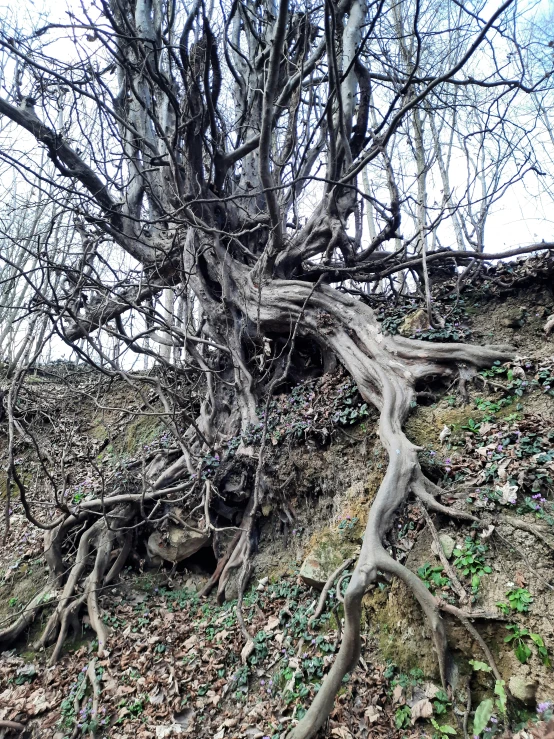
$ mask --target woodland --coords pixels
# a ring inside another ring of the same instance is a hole
[[[255,559],[263,546],[263,519],[273,510],[287,539],[294,523],[294,469],[284,481],[285,445],[303,439],[317,458],[339,425],[371,430],[384,461],[381,478],[365,502],[360,546],[329,573],[310,619],[319,619],[336,584],[340,607],[336,647],[308,701],[275,736],[304,739],[320,734],[348,738],[350,730],[331,724],[348,678],[363,662],[366,595],[399,581],[413,600],[414,622],[423,617],[443,704],[450,704],[459,685],[457,649],[444,623],[448,612],[484,651],[475,670],[495,675],[495,695],[466,710],[461,733],[489,737],[498,735],[490,719],[496,709],[505,735],[512,737],[511,694],[474,622],[528,611],[533,599],[523,579],[495,615],[476,598],[481,578],[492,571],[474,544],[503,522],[455,497],[449,476],[438,477],[424,447],[406,429],[416,408],[448,394],[466,406],[477,391],[502,395],[480,400],[479,415],[463,421],[466,435],[514,433],[512,460],[531,457],[545,469],[533,479],[503,460],[503,442],[492,446],[501,493],[497,505],[528,506],[509,524],[533,537],[550,552],[551,440],[546,422],[533,435],[544,442],[528,453],[501,412],[531,388],[550,402],[552,240],[546,211],[552,207],[554,146],[552,6],[547,2],[436,0],[324,0],[323,4],[288,0],[97,0],[71,3],[63,12],[4,7],[0,21],[0,412],[3,546],[7,548],[22,521],[38,545],[48,576],[25,604],[0,624],[0,646],[8,657],[35,624],[34,648],[46,658],[45,671],[64,658],[69,632],[88,626],[96,646],[72,705],[102,700],[99,679],[116,637],[101,601],[129,571],[160,565],[171,583],[183,555],[167,555],[175,527],[212,548],[213,565],[193,604],[232,602],[238,628],[234,648],[241,663],[255,665],[262,639],[252,623],[252,593],[279,586],[264,581]],[[414,571],[398,553],[395,531],[414,506],[427,529],[437,535],[435,521],[470,530],[470,543],[453,550],[462,576],[442,555],[439,569]],[[477,342],[466,327],[465,294],[483,310],[489,297],[499,307],[519,284],[526,304],[499,319],[504,329]],[[117,468],[107,459],[137,419],[161,429],[154,444],[145,443]],[[497,227],[518,206],[534,220],[535,237],[502,248]],[[94,719],[70,728],[35,726],[32,736],[117,736]],[[541,635],[510,631],[521,656],[550,660]],[[77,425],[102,411],[107,436],[83,441]],[[532,351],[511,339],[536,329],[542,358],[523,361]],[[449,449],[460,429],[446,421],[436,444]],[[0,715],[0,731],[25,732],[25,723]],[[433,718],[431,733],[443,738],[456,729]],[[328,412],[307,407],[318,394],[328,402]],[[443,600],[436,589],[451,587],[458,600]],[[396,730],[408,729],[397,712]]]

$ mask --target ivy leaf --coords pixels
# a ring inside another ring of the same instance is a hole
[[[494,691],[498,698],[497,702],[500,712],[504,715],[506,711],[507,698],[504,686],[505,686],[505,680],[496,680],[495,685]]]
[[[480,703],[475,712],[473,728],[473,734],[477,735],[481,734],[487,725],[491,716],[492,716],[494,708],[494,704],[492,699],[486,699]]]
[[[531,651],[529,647],[524,643],[521,640],[516,647],[514,651],[517,658],[522,664],[525,664],[531,655]]]
[[[476,660],[469,660],[469,664],[472,665],[473,669],[476,671],[492,672],[492,668],[486,663]]]

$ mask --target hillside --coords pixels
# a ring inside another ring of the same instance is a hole
[[[305,362],[314,367],[311,379],[279,388],[268,408],[269,451],[266,472],[270,484],[255,527],[256,554],[243,605],[245,625],[254,638],[246,644],[236,610],[237,572],[218,593],[202,594],[239,525],[244,504],[236,469],[226,477],[227,460],[243,453],[245,475],[249,473],[260,436],[255,428],[248,439],[231,440],[221,454],[205,460],[199,474],[207,490],[226,489],[225,503],[215,492],[210,504],[212,528],[191,531],[187,501],[154,511],[145,525],[129,532],[131,554],[124,569],[98,597],[108,638],[104,656],[97,656],[98,643],[86,617],[65,642],[58,663],[48,666],[55,645],[34,647],[61,595],[56,586],[29,612],[29,604],[43,588],[47,577],[41,531],[29,524],[16,494],[11,501],[10,529],[0,555],[0,630],[27,613],[34,616],[15,643],[6,645],[0,661],[0,736],[146,738],[178,736],[280,739],[309,706],[341,638],[342,596],[348,582],[349,565],[360,550],[368,509],[386,468],[385,455],[376,434],[376,412],[365,404],[339,366],[324,374],[307,352]],[[417,298],[381,308],[382,328],[429,340],[514,344],[519,352],[514,362],[497,363],[462,382],[453,377],[422,385],[407,425],[408,439],[420,447],[419,458],[427,476],[446,491],[430,514],[413,498],[398,514],[387,542],[395,559],[416,573],[438,600],[453,650],[454,692],[443,691],[433,643],[416,600],[404,584],[383,576],[363,600],[363,649],[359,666],[344,682],[323,736],[338,738],[448,736],[550,737],[546,723],[552,717],[554,640],[554,333],[547,330],[554,308],[549,267],[531,260],[517,267],[499,266],[481,283],[457,295],[448,282],[435,297],[446,324],[437,330],[425,326]],[[57,486],[76,508],[108,490],[114,495],[138,490],[158,456],[169,460],[176,450],[159,405],[122,381],[100,382],[78,367],[50,366],[27,378],[18,411],[35,436],[20,432],[16,453],[36,510],[46,511],[50,495],[36,453],[64,460]],[[0,454],[6,459],[6,420],[0,421]],[[322,586],[327,597],[318,605]]]

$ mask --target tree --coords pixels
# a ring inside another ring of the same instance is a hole
[[[68,25],[48,24],[26,31],[6,25],[2,35],[6,94],[0,101],[6,138],[23,137],[24,156],[3,152],[4,159],[25,178],[36,177],[38,188],[64,213],[68,245],[57,252],[48,236],[28,251],[41,269],[27,281],[33,288],[31,312],[49,319],[49,333],[16,373],[7,403],[10,437],[14,435],[14,407],[27,369],[54,334],[103,374],[123,376],[139,390],[154,388],[165,408],[165,424],[177,442],[178,456],[151,461],[144,476],[146,490],[107,494],[74,508],[53,483],[57,515],[53,518],[31,500],[12,453],[8,471],[33,522],[45,530],[45,551],[53,582],[64,581],[63,593],[40,640],[43,645],[57,638],[53,659],[58,657],[68,626],[85,602],[102,651],[107,636],[98,610],[97,589],[113,580],[130,550],[126,527],[149,517],[162,498],[168,504],[185,489],[210,517],[210,487],[196,478],[207,453],[218,454],[230,437],[246,437],[253,427],[262,428],[257,454],[243,441],[235,456],[225,459],[220,475],[238,468],[250,496],[237,534],[210,583],[222,593],[231,570],[241,569],[241,594],[248,577],[253,524],[269,483],[263,475],[268,416],[260,409],[292,372],[295,354],[308,342],[317,347],[324,367],[335,357],[353,378],[363,398],[380,410],[379,435],[389,457],[388,470],[370,510],[363,548],[345,597],[346,623],[340,651],[309,711],[290,735],[296,739],[312,736],[327,718],[344,675],[355,667],[360,653],[361,599],[380,571],[400,578],[411,588],[430,622],[443,682],[448,684],[450,665],[445,634],[437,603],[419,579],[391,556],[385,541],[396,511],[412,494],[428,508],[459,518],[467,515],[439,503],[440,490],[422,473],[416,449],[402,430],[420,380],[455,375],[459,366],[477,368],[511,357],[510,347],[428,343],[383,334],[364,286],[380,283],[381,295],[407,288],[410,270],[428,292],[432,266],[443,261],[474,267],[491,258],[478,238],[473,252],[458,247],[476,240],[460,226],[482,201],[470,182],[463,197],[454,198],[448,146],[475,133],[479,153],[504,141],[517,176],[535,171],[533,162],[522,168],[514,157],[533,141],[534,119],[519,137],[506,137],[506,118],[526,95],[546,96],[550,85],[550,64],[541,72],[521,68],[517,32],[523,20],[511,13],[514,0],[506,0],[486,20],[473,4],[412,0],[328,0],[323,4],[239,0],[207,4],[198,0],[188,7],[161,0],[103,0],[71,16]],[[428,172],[435,165],[443,186],[442,205],[430,221]],[[482,125],[476,113],[481,93],[502,110],[499,125]],[[427,235],[451,220],[456,250],[429,244]],[[0,635],[3,642],[20,634],[41,604],[40,593],[25,614]],[[66,575],[62,546],[66,537],[80,530],[80,544],[74,564]],[[134,372],[129,359],[132,352],[158,365],[157,375]],[[402,240],[401,224],[414,202],[415,237]],[[78,598],[74,595],[92,545],[97,555]],[[199,377],[204,395],[200,402],[186,394],[186,378]],[[488,162],[478,160],[469,178],[487,178]],[[110,552],[119,538],[122,553],[107,573]],[[28,263],[11,260],[10,268],[28,277]],[[485,194],[493,198],[503,187],[499,174]],[[546,244],[512,250],[495,258],[554,246]],[[72,46],[56,43],[57,34],[69,36]],[[400,246],[392,252],[381,251],[389,241]],[[46,151],[50,163],[41,165],[40,151]],[[465,152],[471,162],[474,137]],[[363,207],[372,219],[364,228]]]

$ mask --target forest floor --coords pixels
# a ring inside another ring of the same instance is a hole
[[[263,507],[253,576],[244,601],[245,621],[254,638],[254,647],[246,652],[233,599],[221,605],[197,594],[214,568],[214,558],[200,553],[171,573],[170,566],[148,567],[143,546],[115,584],[100,596],[103,619],[109,630],[108,655],[97,659],[95,636],[86,620],[66,644],[58,665],[46,666],[52,648],[36,652],[32,646],[48,618],[47,606],[18,643],[0,654],[0,736],[62,739],[79,736],[150,739],[183,735],[220,738],[280,739],[306,709],[333,658],[340,636],[342,605],[332,589],[320,617],[312,619],[320,593],[305,582],[306,561],[327,567],[357,553],[368,509],[386,464],[375,430],[376,413],[361,400],[349,380],[340,371],[304,382],[276,397],[271,409],[268,475],[273,484]],[[554,334],[545,335],[544,326],[554,309],[551,281],[537,277],[526,261],[515,275],[500,268],[493,279],[457,295],[435,297],[446,326],[439,329],[414,328],[414,336],[430,340],[512,344],[518,348],[517,360],[484,371],[467,386],[469,398],[460,397],[456,385],[421,388],[426,395],[407,422],[408,437],[421,446],[420,458],[427,474],[449,492],[443,501],[479,516],[483,526],[462,526],[435,515],[430,524],[415,501],[399,512],[390,541],[397,557],[415,571],[445,605],[460,605],[459,586],[466,594],[465,609],[497,613],[495,621],[475,621],[502,678],[496,681],[480,644],[453,616],[444,614],[460,677],[456,697],[441,691],[429,636],[415,601],[400,583],[381,583],[365,600],[362,660],[341,688],[331,717],[321,736],[347,739],[463,736],[469,704],[489,709],[480,737],[552,737],[554,626],[554,431]],[[94,492],[96,475],[86,462],[92,455],[105,483],[122,480],[140,457],[171,443],[155,417],[140,415],[141,402],[130,396],[123,383],[112,383],[99,398],[85,379],[74,392],[39,376],[28,381],[27,409],[47,395],[52,411],[66,419],[61,436],[49,441],[51,455],[72,444],[66,465],[75,504]],[[0,629],[13,620],[46,579],[41,533],[28,524],[16,496],[12,504],[11,528],[0,554]],[[380,312],[384,328],[396,333],[420,307],[417,298]],[[432,532],[438,535],[448,563],[439,558]],[[0,425],[0,455],[5,452],[5,427]],[[506,714],[502,701],[502,688],[511,695]],[[32,452],[22,443],[18,453],[23,461]],[[24,730],[1,725],[11,721],[25,726]]]

